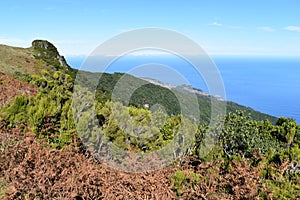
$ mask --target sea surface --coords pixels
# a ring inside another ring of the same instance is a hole
[[[225,94],[224,98],[252,108],[261,112],[269,114],[277,117],[282,116],[293,118],[300,124],[300,57],[265,57],[243,56],[214,56],[210,58],[215,65],[224,84]],[[88,59],[88,64],[84,65],[84,69],[92,71],[119,72],[124,72],[132,74],[139,77],[145,77],[152,78],[174,85],[187,84],[210,93],[209,88],[206,83],[206,79],[202,77],[198,70],[193,67],[188,61],[180,57],[171,55],[140,55],[138,56],[125,56],[113,61],[108,65],[102,66],[110,59],[98,58]],[[75,68],[80,69],[86,58],[84,57],[67,57],[68,63]]]

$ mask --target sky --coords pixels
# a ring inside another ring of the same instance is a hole
[[[153,0],[149,1],[135,0],[85,0],[26,0],[3,0],[0,4],[0,43],[14,46],[29,47],[33,39],[45,39],[53,43],[64,56],[88,55],[101,43],[120,33],[139,28],[153,27],[173,30],[185,35],[196,42],[210,55],[243,55],[276,56],[300,56],[300,0],[294,0],[220,0],[192,0],[188,1],[166,0]]]

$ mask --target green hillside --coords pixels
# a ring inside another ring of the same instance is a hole
[[[45,70],[51,72],[59,70],[74,75],[76,70],[72,69],[66,62],[63,56],[61,56],[54,45],[47,41],[43,40],[36,40],[32,42],[32,46],[28,48],[24,48],[14,47],[4,45],[0,45],[0,71],[8,75],[15,76],[38,75],[41,71]]]
[[[41,40],[34,40],[30,48],[23,48],[11,47],[3,45],[0,45],[0,71],[6,74],[21,78],[23,78],[29,75],[39,74],[43,70],[52,73],[56,71],[61,71],[70,75],[74,78],[77,70],[71,68],[66,62],[63,56],[60,55],[55,46],[47,41]],[[171,90],[145,81],[129,75],[126,75],[126,77],[129,87],[124,89],[122,96],[126,97],[128,91],[132,91],[130,85],[133,86],[137,83],[139,83],[143,86],[135,91],[130,98],[129,104],[138,107],[142,107],[148,103],[150,107],[156,104],[159,104],[165,107],[166,111],[169,115],[175,115],[179,114],[181,109],[179,103],[174,94],[175,90]],[[93,83],[98,81],[99,74],[101,78],[97,88],[96,99],[100,100],[105,102],[111,98],[111,94],[116,84],[124,74],[120,73],[108,74],[90,73],[86,73],[88,81]],[[227,112],[233,112],[237,110],[242,110],[247,112],[245,113],[250,113],[253,119],[260,120],[269,119],[272,123],[276,122],[277,118],[254,110],[248,107],[243,106],[233,102],[227,102]],[[197,94],[200,113],[200,118],[203,123],[207,123],[210,118],[211,107],[210,104],[211,98],[206,96]]]
[[[184,98],[189,98],[190,95],[192,97],[196,94],[189,92],[181,92],[184,91],[177,88],[169,89],[146,81],[127,74],[118,73],[110,74],[106,73],[102,74],[98,73],[93,74],[93,73],[86,72],[84,76],[86,79],[85,84],[99,82],[96,93],[96,99],[103,103],[111,98],[112,93],[116,85],[120,79],[126,77],[126,81],[127,87],[123,87],[122,91],[118,95],[125,99],[130,99],[128,106],[129,105],[141,108],[146,104],[149,104],[149,108],[150,107],[156,104],[159,104],[166,108],[166,112],[170,115],[175,115],[180,114],[181,111],[180,104],[175,94],[178,93],[184,96]],[[239,110],[245,111],[246,114],[251,114],[252,118],[256,120],[268,120],[275,124],[278,118],[253,110],[252,108],[243,106],[237,103],[230,101],[226,101],[226,107],[227,113],[232,112]],[[198,102],[200,113],[200,120],[202,123],[206,123],[210,120],[211,110],[211,98],[217,100],[215,97],[205,95],[197,94]],[[136,89],[135,86],[138,85],[142,85],[140,88]],[[132,91],[134,91],[131,96],[128,96]]]
[[[6,74],[12,75],[16,72],[29,73],[34,73],[34,67],[37,63],[33,55],[33,49],[31,48],[22,48],[12,47],[4,45],[0,45],[0,61],[1,59],[0,66],[0,71]]]
[[[16,96],[10,104],[5,104],[0,110],[0,199],[56,199],[60,197],[70,199],[101,199],[122,198],[132,192],[131,199],[136,196],[149,198],[154,195],[158,188],[162,191],[158,198],[167,199],[179,199],[299,199],[300,189],[299,185],[300,179],[300,126],[292,119],[281,117],[277,119],[232,102],[227,102],[227,112],[225,118],[217,117],[212,125],[208,125],[211,113],[211,98],[217,105],[225,101],[206,95],[196,94],[196,105],[187,103],[179,105],[179,98],[191,99],[193,94],[184,90],[184,86],[169,89],[132,76],[119,73],[110,74],[104,73],[79,72],[71,68],[59,54],[54,46],[46,41],[34,41],[32,47],[25,49],[1,46],[0,72],[17,78],[19,82],[3,78],[0,83],[3,99],[7,98],[7,81],[20,85],[19,90],[25,90],[20,82],[25,82],[24,87],[34,86],[39,91]],[[191,115],[195,105],[200,107],[200,124]],[[192,112],[182,114],[180,105]],[[162,171],[147,172],[147,170],[156,170],[165,165]],[[112,191],[119,191],[116,196],[111,196]],[[156,109],[150,109],[158,105],[162,105]],[[135,91],[137,84],[142,86]],[[113,185],[121,181],[121,185]]]

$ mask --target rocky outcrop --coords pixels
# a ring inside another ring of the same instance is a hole
[[[70,70],[70,66],[67,63],[64,57],[60,55],[56,47],[51,43],[46,40],[34,40],[32,43],[32,47],[35,51],[35,55],[36,57],[45,61],[49,64],[54,66],[54,67],[58,68],[62,67],[67,70]]]

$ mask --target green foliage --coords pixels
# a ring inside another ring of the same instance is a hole
[[[181,171],[176,171],[172,177],[170,179],[170,184],[174,186],[173,187],[172,190],[176,192],[177,196],[181,196],[185,188],[186,184],[188,184],[192,186],[192,188],[194,188],[200,180],[200,175],[197,174],[191,171],[185,171],[179,170]]]
[[[2,117],[7,121],[12,122],[11,125],[11,126],[15,126],[22,123],[23,121],[27,116],[28,106],[31,101],[32,103],[32,98],[29,98],[24,95],[20,95],[16,97],[13,104],[12,105],[8,107],[3,109]]]
[[[177,115],[181,113],[180,106],[177,97],[168,89],[152,84],[146,84],[141,87],[136,90],[135,90],[130,99],[130,100],[129,104],[134,106],[137,107],[143,107],[145,103],[149,105],[150,108],[156,104],[160,105],[164,107],[168,115]]]
[[[280,156],[282,154],[286,151],[291,151],[292,147],[298,144],[299,126],[292,120],[285,119],[286,122],[274,125],[268,120],[260,121],[253,120],[249,115],[242,111],[238,111],[233,113],[229,113],[224,120],[220,119],[218,123],[211,127],[205,125],[201,125],[195,139],[195,154],[199,156],[204,160],[217,160],[225,158],[230,158],[231,159],[236,156],[241,156],[255,160],[255,156],[258,154],[264,154],[268,160],[283,160]],[[293,134],[287,134],[288,132]],[[288,140],[287,138],[293,138]]]
[[[168,89],[148,82],[130,75],[121,73],[107,74],[109,73],[90,73],[86,72],[85,77],[87,79],[83,81],[89,88],[89,83],[97,84],[97,88],[95,96],[97,101],[103,104],[112,98],[112,94],[115,88],[122,87],[118,92],[118,97],[113,101],[118,101],[126,105],[131,105],[140,108],[144,108],[144,104],[148,104],[151,109],[151,107],[158,104],[164,107],[165,110],[168,115],[175,115],[182,114],[181,111],[186,109],[187,113],[182,113],[193,121],[195,106],[199,106],[200,114],[199,118],[201,124],[208,124],[211,118],[211,96],[196,95],[196,102],[193,102],[194,95],[183,91],[179,89]],[[242,106],[233,102],[228,101],[226,104],[227,113],[234,112],[237,110],[241,110],[248,114],[251,114],[252,118],[256,120],[264,120],[268,119],[272,124],[276,122],[277,118],[255,111],[250,108]],[[189,105],[191,102],[199,104],[197,105]],[[124,99],[128,99],[130,102],[123,102]],[[117,82],[122,82],[121,87]],[[134,88],[137,84],[141,87]],[[183,101],[181,106],[179,100]],[[188,100],[187,104],[184,100]],[[101,76],[100,80],[97,79]]]
[[[56,72],[52,77],[48,71],[42,71],[40,76],[32,76],[32,83],[39,86],[39,91],[36,97],[28,97],[21,95],[16,97],[13,104],[3,109],[3,118],[13,126],[21,124],[25,124],[32,129],[32,131],[36,133],[39,138],[45,138],[55,147],[61,147],[72,142],[72,138],[75,131],[71,109],[71,100],[73,84],[73,80],[68,74],[64,74],[60,72]]]
[[[103,133],[107,136],[110,141],[116,144],[120,147],[134,149],[139,149],[145,151],[153,150],[158,148],[163,145],[174,136],[173,127],[171,123],[172,119],[168,118],[164,113],[159,111],[152,113],[148,110],[142,108],[128,107],[123,106],[121,103],[107,101],[102,107],[100,103],[96,106],[97,112],[97,116],[100,124],[101,124]],[[166,130],[168,126],[172,126],[172,130],[171,129],[167,136]]]
[[[266,154],[267,161],[262,171],[262,181],[266,186],[272,193],[274,199],[294,199],[299,198],[300,190],[299,181],[300,183],[300,166],[298,162],[300,158],[300,149],[297,144],[292,147],[283,150],[274,154]]]
[[[298,162],[300,158],[300,127],[293,119],[280,117],[275,125],[268,120],[257,121],[252,118],[248,111],[237,111],[228,113],[225,119],[219,119],[212,127],[208,127],[205,123],[197,124],[187,117],[176,112],[178,101],[167,100],[174,97],[172,92],[164,88],[145,83],[143,88],[134,92],[129,106],[124,106],[126,102],[110,101],[112,95],[111,90],[123,75],[118,73],[112,75],[104,74],[96,93],[94,107],[88,103],[93,100],[91,95],[87,102],[76,102],[81,106],[77,112],[80,120],[75,128],[72,107],[72,97],[77,98],[73,96],[73,77],[61,71],[51,72],[45,70],[39,75],[28,76],[28,80],[39,87],[39,91],[36,97],[27,97],[23,95],[16,97],[13,104],[2,109],[1,116],[12,127],[28,126],[40,138],[44,138],[55,148],[61,148],[73,142],[76,132],[84,134],[78,135],[84,142],[88,141],[88,146],[97,151],[106,143],[111,147],[111,154],[116,158],[125,158],[125,151],[118,151],[119,149],[142,153],[162,150],[167,154],[172,153],[174,158],[193,154],[198,155],[203,161],[220,160],[225,161],[224,168],[227,173],[232,170],[229,163],[233,160],[241,162],[246,158],[251,161],[251,166],[255,167],[260,165],[263,169],[261,176],[267,188],[272,191],[276,199],[296,198],[299,193],[299,181]],[[182,195],[185,187],[195,187],[200,180],[200,175],[190,171],[178,171],[171,177],[170,182],[178,196]],[[204,106],[201,111],[200,119],[204,121],[210,119],[211,112],[209,108],[210,104],[207,98],[198,96],[199,106]],[[89,110],[95,109],[99,127],[90,123],[91,113],[83,110]],[[165,108],[158,106],[156,110],[144,108],[145,102],[151,107],[157,104],[161,105]],[[79,95],[85,95],[92,92],[83,87]],[[287,163],[287,170],[279,170],[280,166]],[[128,87],[122,95],[128,95],[132,88]],[[195,105],[185,105],[188,111]],[[133,77],[129,77],[129,82],[137,80]],[[260,196],[268,196],[262,192]]]
[[[274,198],[275,199],[283,199],[281,200],[295,199],[299,198],[300,191],[300,187],[299,182],[298,182],[291,180],[288,179],[284,177],[279,173],[276,173],[276,176],[273,172],[273,179],[264,180],[263,182],[267,188],[271,191]],[[272,170],[276,172],[276,169],[274,169]],[[299,179],[298,177],[298,181],[300,181]]]
[[[168,118],[168,119],[164,125],[161,130],[161,135],[162,133],[163,140],[171,140],[173,139],[175,134],[178,130],[180,125],[182,116],[178,115],[180,116],[175,116]]]
[[[242,163],[246,160],[251,162],[246,166],[261,169],[260,179],[267,189],[261,189],[260,196],[268,199],[270,191],[274,199],[294,199],[299,198],[300,190],[300,126],[293,119],[281,117],[277,119],[232,102],[226,102],[227,114],[225,119],[219,119],[217,123],[210,127],[207,125],[211,119],[211,96],[197,95],[196,101],[198,105],[190,104],[194,97],[182,88],[168,89],[131,76],[120,73],[109,74],[91,73],[87,72],[87,76],[83,78],[84,85],[79,95],[91,94],[90,87],[97,83],[96,92],[94,96],[96,101],[94,106],[88,103],[95,99],[88,99],[84,102],[77,102],[80,106],[76,113],[78,116],[73,117],[72,100],[76,101],[76,95],[73,97],[73,83],[76,71],[69,68],[54,46],[46,41],[37,41],[33,50],[36,60],[34,61],[35,69],[42,69],[39,75],[28,75],[25,69],[21,72],[15,72],[14,77],[25,82],[31,82],[40,88],[36,97],[17,96],[12,104],[1,109],[0,116],[9,126],[30,129],[35,133],[38,138],[44,138],[53,148],[61,148],[73,142],[77,130],[79,138],[92,150],[101,150],[104,142],[111,147],[111,154],[116,158],[124,158],[126,150],[137,152],[142,154],[162,149],[165,154],[173,153],[174,158],[193,154],[199,156],[202,161],[221,161],[222,166],[217,166],[216,170],[222,169],[222,173],[230,173],[243,168],[241,164],[236,170],[231,162]],[[178,196],[182,195],[187,187],[194,189],[200,181],[200,174],[187,170],[176,171],[170,179],[170,183]],[[199,106],[200,114],[200,124],[195,124],[194,107]],[[91,111],[94,107],[99,127],[91,123]],[[7,183],[0,180],[0,197],[6,189]],[[12,144],[4,142],[0,147],[2,151],[7,146]],[[233,189],[224,187],[225,193],[231,193]],[[119,88],[118,96],[114,96],[113,91]],[[215,178],[223,174],[211,173]],[[75,128],[74,120],[79,120]],[[217,101],[217,107],[222,103]],[[46,63],[47,67],[40,67]],[[187,109],[187,113],[180,112]],[[17,68],[22,69],[20,64]],[[122,80],[125,75],[126,81]],[[135,88],[136,84],[141,87]],[[100,82],[98,79],[101,74]]]
[[[173,116],[171,117],[165,114],[162,110],[152,111],[142,108],[138,108],[130,106],[128,107],[123,106],[120,102],[113,102],[107,101],[103,106],[101,103],[95,104],[97,116],[100,126],[100,132],[104,134],[108,142],[110,142],[114,145],[124,150],[130,149],[131,151],[146,152],[158,150],[168,147],[164,152],[169,155],[174,155],[175,157],[189,155],[193,153],[194,136],[197,131],[197,125],[180,115]],[[88,128],[88,121],[82,121],[80,126]],[[99,136],[88,136],[91,138],[95,138]]]
[[[268,157],[270,163],[274,163],[279,165],[285,163],[283,162],[287,162],[291,163],[291,162],[300,160],[300,149],[298,145],[299,144],[296,144],[289,148],[285,148],[280,151],[276,153],[270,154]]]
[[[26,82],[28,83],[32,81],[32,76],[30,74],[18,72],[15,72],[14,74],[14,78],[15,78],[21,81]]]
[[[224,153],[228,156],[236,155],[240,154],[246,157],[252,157],[253,149],[259,149],[263,153],[272,149],[279,150],[280,146],[278,141],[272,137],[271,133],[274,129],[272,124],[268,120],[264,121],[257,121],[251,120],[250,116],[245,115],[245,113],[241,111],[237,111],[236,113],[229,113],[226,118],[224,124],[223,130],[220,136],[220,144],[223,148]]]
[[[300,166],[297,161],[300,159],[300,152],[297,141],[299,127],[294,120],[284,118],[280,118],[275,126],[267,120],[263,121],[257,121],[253,120],[243,112],[239,111],[235,113],[229,113],[226,117],[222,131],[218,141],[211,152],[207,156],[204,160],[208,157],[212,160],[219,159],[224,160],[226,164],[229,160],[237,160],[241,162],[246,157],[252,159],[252,165],[255,166],[261,165],[263,168],[261,176],[262,176],[263,182],[272,193],[275,199],[289,199],[298,197],[299,191],[299,178]],[[261,192],[261,196],[269,196],[265,193]],[[212,131],[202,127],[203,131]],[[198,142],[204,140],[199,137]]]
[[[282,142],[286,143],[287,146],[289,146],[294,143],[300,144],[299,142],[300,130],[300,126],[292,119],[288,118],[280,117],[277,122],[274,130],[272,133],[272,135]]]

